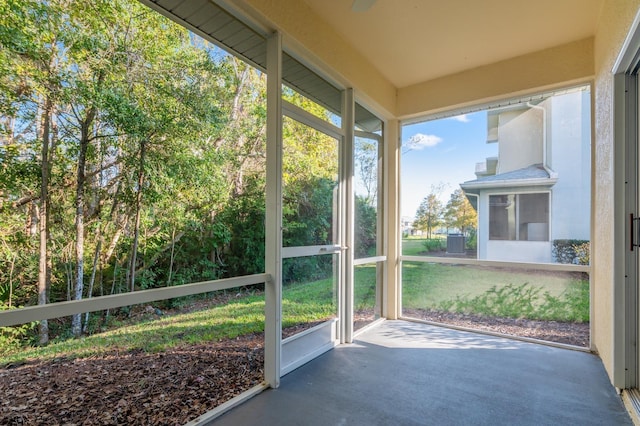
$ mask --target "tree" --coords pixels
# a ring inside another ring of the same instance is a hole
[[[31,229],[37,229],[39,244],[38,258],[39,262],[37,286],[38,305],[47,304],[51,278],[51,260],[49,251],[51,198],[50,185],[57,132],[56,115],[62,90],[62,75],[59,63],[60,55],[60,45],[66,36],[63,27],[63,10],[56,1],[49,4],[32,1],[7,1],[0,8],[0,46],[3,46],[0,62],[8,66],[0,66],[0,87],[2,103],[2,121],[11,124],[2,130],[7,137],[7,151],[20,150],[14,158],[17,163],[26,158],[39,162],[40,175],[38,180],[31,180],[22,187],[13,186],[7,181],[0,190],[0,194],[12,188],[11,193],[4,194],[9,198],[22,193],[15,205],[27,205],[26,221]],[[40,344],[48,343],[48,321],[39,322]],[[39,152],[39,158],[33,158],[35,152]],[[37,233],[31,232],[32,237]]]
[[[133,0],[6,0],[0,3],[0,245],[4,254],[0,259],[0,302],[19,306],[62,301],[264,271],[264,255],[266,76]],[[285,132],[285,239],[294,245],[331,242],[339,146],[335,139],[288,119]],[[376,222],[369,203],[374,203],[376,178],[372,172],[378,154],[373,148],[362,164],[368,201],[357,204],[367,221]],[[55,331],[90,332],[88,316],[76,315]],[[286,98],[319,117],[327,110],[287,89]],[[331,270],[330,257],[321,257],[311,271],[319,276]],[[366,234],[363,249],[375,236]]]
[[[416,212],[416,218],[414,222],[414,227],[419,230],[427,232],[427,237],[432,239],[432,233],[434,229],[444,224],[444,216],[445,210],[442,201],[439,199],[441,194],[448,185],[440,181],[439,183],[431,185],[429,194],[423,199]]]
[[[416,214],[416,218],[414,222],[414,227],[419,230],[426,231],[427,233],[427,238],[432,238],[432,231],[443,224],[443,218],[444,208],[441,201],[439,200],[437,192],[432,192],[425,197],[420,204]]]
[[[374,208],[377,199],[378,179],[378,145],[377,141],[360,138],[356,138],[355,145],[354,161],[355,165],[355,174],[363,188],[365,192],[363,196],[364,201]]]
[[[446,226],[457,228],[465,235],[471,229],[475,229],[477,225],[477,213],[461,189],[457,189],[452,193],[448,202],[445,208],[444,218]]]

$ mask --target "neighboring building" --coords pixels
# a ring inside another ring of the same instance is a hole
[[[415,230],[413,226],[414,221],[414,217],[403,216],[401,219],[401,230],[403,235],[408,235],[406,236],[414,235]]]
[[[498,155],[476,165],[476,179],[462,183],[461,187],[478,213],[478,259],[535,262],[553,262],[552,245],[554,240],[563,239],[590,240],[590,117],[589,90],[575,90],[537,102],[523,103],[492,110],[487,115],[488,132],[487,143],[498,144]]]

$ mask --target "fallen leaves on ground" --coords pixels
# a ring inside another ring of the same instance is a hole
[[[182,425],[262,382],[264,358],[262,333],[202,345],[184,346],[157,353],[149,353],[141,351],[117,352],[81,359],[58,358],[50,361],[27,363],[0,369],[0,425]],[[589,343],[589,324],[485,317],[447,312],[420,310],[403,310],[405,316],[453,325],[586,347]],[[283,330],[283,338],[307,329],[317,323],[297,325]],[[373,311],[357,315],[358,327],[374,319]]]
[[[251,335],[234,339],[202,345],[184,346],[158,353],[135,351],[122,353],[114,352],[100,356],[78,359],[61,358],[43,362],[29,363],[0,370],[0,425],[182,425],[263,381],[263,335]]]

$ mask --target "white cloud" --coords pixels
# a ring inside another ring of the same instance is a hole
[[[407,141],[406,146],[411,149],[420,150],[426,147],[433,147],[442,142],[442,138],[435,135],[427,135],[419,133],[410,137]]]
[[[451,120],[453,120],[464,123],[467,123],[471,121],[467,114],[464,114],[453,117],[450,117]]]

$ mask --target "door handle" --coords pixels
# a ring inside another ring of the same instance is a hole
[[[640,221],[640,217],[634,217],[633,213],[629,213],[629,229],[630,235],[629,233],[630,241],[630,251],[634,251],[634,247],[640,247],[639,240],[640,242],[640,226],[636,226],[638,221]]]

